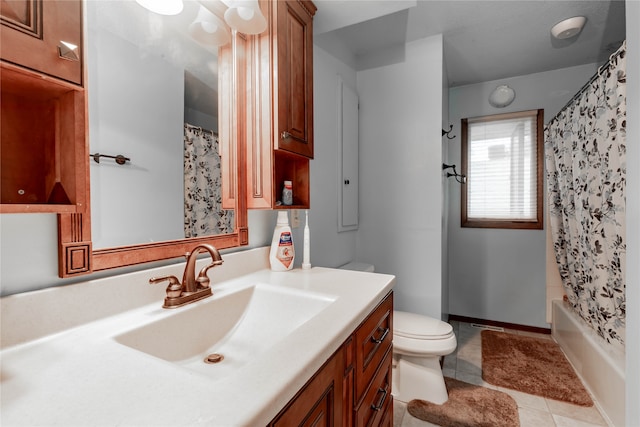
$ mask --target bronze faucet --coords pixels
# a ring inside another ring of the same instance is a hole
[[[164,301],[163,308],[176,308],[186,304],[206,298],[212,295],[210,284],[210,280],[207,274],[209,269],[223,263],[223,261],[217,249],[213,246],[209,244],[200,244],[193,249],[192,252],[187,252],[185,256],[187,260],[183,276],[182,285],[174,275],[149,279],[149,284],[154,284],[166,281],[169,281],[166,291],[166,296]],[[201,270],[196,279],[195,272],[195,266],[198,254],[204,250],[208,251],[212,258],[212,262]]]

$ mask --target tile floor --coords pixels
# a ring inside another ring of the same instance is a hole
[[[444,361],[443,371],[444,375],[466,382],[506,392],[514,398],[518,405],[521,427],[583,427],[604,426],[608,425],[595,405],[587,408],[499,387],[483,382],[481,375],[481,329],[474,327],[469,323],[451,321],[458,341],[456,352],[446,357]],[[412,417],[406,410],[406,404],[395,400],[394,405],[394,427],[430,427],[435,425]],[[552,339],[551,335],[512,330],[504,330],[506,332],[548,339]]]

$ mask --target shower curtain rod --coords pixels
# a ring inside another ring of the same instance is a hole
[[[202,131],[203,132],[207,132],[212,134],[216,136],[217,138],[218,134],[218,133],[208,129],[203,128],[199,126],[196,126],[186,122],[184,122],[184,125],[193,129]]]
[[[593,82],[596,78],[600,76],[603,70],[611,64],[612,60],[618,56],[622,53],[626,51],[626,38],[617,50],[609,56],[609,59],[597,69],[597,71],[579,90],[563,107],[547,124],[547,126],[557,119],[568,107],[574,103]]]

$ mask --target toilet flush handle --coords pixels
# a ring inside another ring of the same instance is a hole
[[[389,328],[384,328],[382,336],[378,339],[377,339],[373,336],[371,336],[371,339],[374,343],[379,344],[383,342],[387,336],[390,330]],[[379,331],[383,329],[380,327],[377,328],[378,332]]]

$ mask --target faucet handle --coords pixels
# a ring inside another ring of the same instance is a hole
[[[222,259],[218,259],[201,269],[195,282],[201,287],[206,288],[210,287],[210,280],[207,274],[209,269],[223,263]]]
[[[171,276],[157,277],[153,277],[149,279],[149,284],[155,284],[160,283],[165,281],[169,281],[169,284],[166,289],[166,294],[167,298],[176,298],[180,296],[182,292],[182,286],[179,281],[177,277],[170,275]]]

